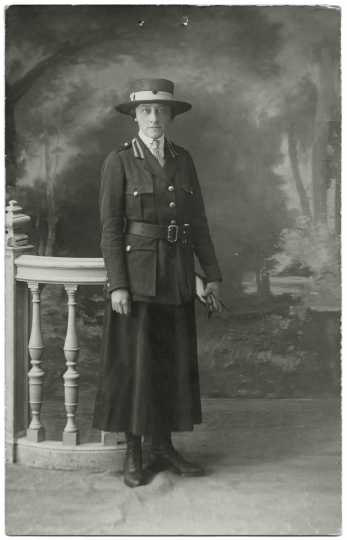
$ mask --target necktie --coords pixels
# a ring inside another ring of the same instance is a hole
[[[162,167],[164,166],[165,162],[164,158],[161,154],[159,148],[159,140],[153,139],[151,143],[151,149],[153,154],[156,158]]]

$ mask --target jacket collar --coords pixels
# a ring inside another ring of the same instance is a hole
[[[147,136],[143,133],[140,130],[137,136],[137,137],[142,140],[149,150],[151,151],[151,146],[153,142],[153,139]],[[159,143],[159,151],[164,154],[164,152],[165,136],[163,135],[157,140]]]
[[[132,147],[133,153],[135,158],[140,159],[145,159],[145,155],[143,151],[143,147],[145,144],[141,137],[137,136],[132,139]],[[166,137],[164,139],[164,153],[166,158],[167,152],[173,159],[179,155],[179,151],[175,148],[172,142]]]

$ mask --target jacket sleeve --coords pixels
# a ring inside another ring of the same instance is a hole
[[[128,288],[128,278],[125,260],[124,243],[124,170],[121,159],[118,153],[114,151],[107,156],[102,168],[99,199],[101,230],[101,249],[106,269],[108,281],[108,287],[109,293],[116,288]]]
[[[213,281],[222,281],[222,275],[220,270],[211,238],[203,199],[200,185],[192,158],[188,153],[189,166],[190,168],[190,174],[193,184],[194,192],[193,215],[191,220],[192,236],[194,251],[205,274],[205,278],[208,282]]]

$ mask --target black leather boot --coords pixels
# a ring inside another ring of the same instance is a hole
[[[171,438],[171,434],[169,434],[159,438],[153,436],[152,443],[150,452],[151,456],[151,468],[157,471],[164,470],[169,470],[181,476],[200,476],[204,475],[204,469],[199,465],[189,461],[179,454],[179,453],[173,446]]]
[[[126,454],[124,464],[124,482],[127,486],[132,488],[137,487],[143,484],[142,452],[141,435],[135,435],[130,433],[126,433],[126,444],[127,442]]]

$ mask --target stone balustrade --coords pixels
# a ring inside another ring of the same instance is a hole
[[[114,469],[121,465],[124,451],[124,446],[118,442],[115,434],[101,432],[99,443],[80,443],[77,417],[79,380],[78,366],[79,344],[76,321],[76,294],[79,286],[88,285],[104,285],[107,278],[102,258],[41,257],[34,254],[34,246],[30,245],[26,231],[31,219],[23,213],[21,208],[15,201],[11,201],[6,209],[6,363],[5,367],[6,379],[6,457],[7,461],[42,467],[71,469],[85,467],[90,467],[97,470]],[[41,421],[41,409],[44,403],[44,382],[45,378],[44,355],[44,337],[41,330],[41,305],[40,284],[60,284],[66,291],[68,314],[66,335],[63,349],[66,362],[66,370],[63,376],[64,384],[64,401],[66,416],[66,423],[60,441],[46,440],[45,429]]]

